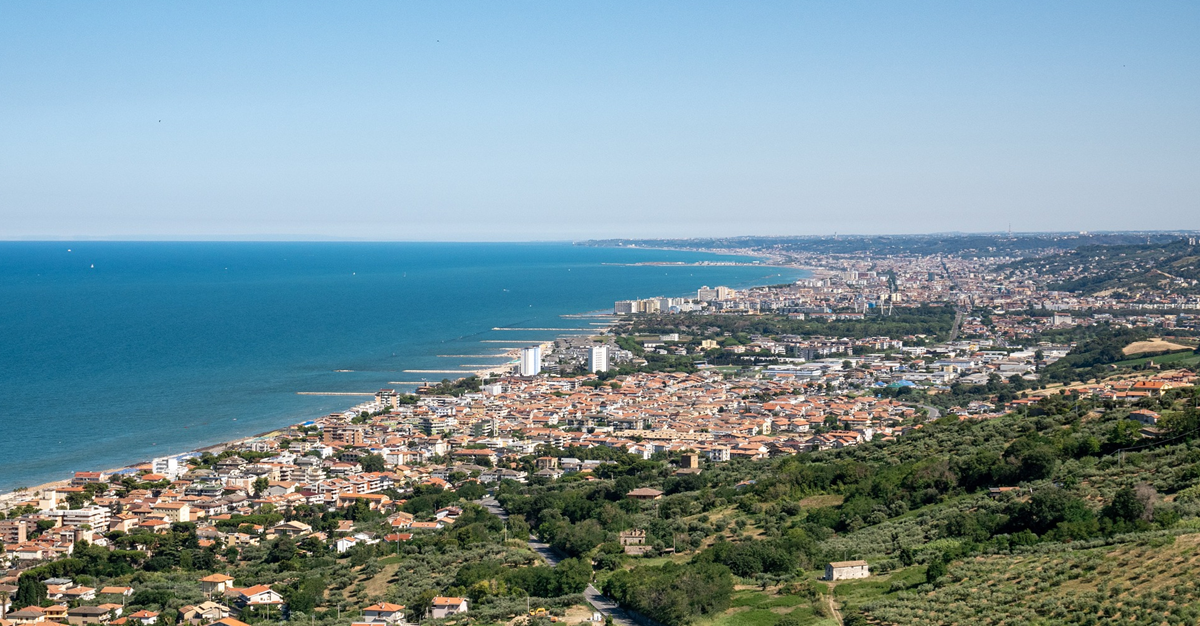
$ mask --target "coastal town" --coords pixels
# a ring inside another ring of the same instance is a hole
[[[217,624],[233,626],[303,613],[277,583],[220,573],[220,562],[236,563],[240,551],[301,545],[312,556],[396,552],[453,530],[475,508],[508,516],[496,503],[480,508],[506,484],[537,488],[606,477],[615,458],[668,461],[682,477],[724,464],[748,463],[895,442],[944,420],[979,421],[1000,418],[1062,394],[1111,409],[1126,408],[1146,442],[1161,435],[1160,414],[1137,404],[1195,385],[1195,368],[1155,365],[1161,355],[1192,358],[1200,299],[1162,288],[1119,297],[1049,290],[1050,277],[996,268],[1014,259],[928,256],[862,259],[809,255],[789,261],[810,268],[810,276],[788,284],[746,288],[700,287],[695,295],[618,301],[604,327],[513,351],[514,363],[467,378],[410,389],[381,388],[369,402],[258,436],[109,471],[79,471],[69,480],[6,494],[0,507],[0,626],[74,624]],[[31,580],[29,574],[98,550],[151,552],[146,537],[172,537],[184,531],[215,572],[185,583],[198,602],[177,606],[167,601],[127,613],[124,608],[139,591],[137,581],[97,587],[95,576],[57,575]],[[399,624],[471,614],[471,598],[433,594],[415,609],[363,591],[341,605],[355,624]],[[1102,327],[1138,334],[1121,347],[1132,362],[1151,354],[1117,376],[1094,372],[1071,379],[1047,379],[1086,343],[1079,333]],[[620,493],[625,500],[654,505],[666,491],[642,486]],[[635,533],[621,536],[624,553],[638,558],[649,548]],[[408,504],[431,494],[460,494],[433,507],[415,508]],[[336,512],[336,521],[321,529],[304,520],[323,511]],[[866,574],[866,562],[834,565]],[[598,621],[608,614],[587,612],[575,621]],[[34,604],[22,585],[37,585]]]

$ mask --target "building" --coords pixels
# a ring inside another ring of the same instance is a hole
[[[172,481],[178,479],[187,469],[186,465],[181,466],[179,457],[160,457],[152,460],[152,473],[161,475]]]
[[[211,601],[207,601],[198,605],[190,605],[182,607],[179,610],[181,620],[194,625],[216,622],[230,616],[231,612],[230,608],[224,605]]]
[[[869,567],[867,562],[859,560],[857,561],[852,561],[832,562],[827,564],[825,570],[825,579],[831,581],[865,578],[869,576]]]
[[[67,618],[69,623],[75,626],[87,624],[94,624],[107,623],[111,618],[111,611],[107,609],[95,606],[81,606],[70,609],[67,613]]]
[[[323,443],[329,444],[336,443],[344,443],[353,446],[360,446],[364,444],[364,433],[361,425],[349,424],[331,424],[325,426],[322,430]]]
[[[235,601],[238,606],[243,608],[257,606],[262,606],[281,605],[284,603],[281,595],[266,585],[257,585],[239,590]]]
[[[522,349],[520,358],[519,373],[522,376],[535,376],[540,373],[542,366],[542,359],[541,346],[531,346]]]
[[[312,530],[311,526],[302,522],[296,521],[290,521],[278,524],[270,529],[271,533],[280,536],[300,537],[306,535],[311,534]]]
[[[8,622],[18,625],[29,624],[35,624],[46,620],[44,612],[40,607],[26,607],[26,608],[13,612],[7,614],[6,618]]]
[[[201,591],[206,594],[223,594],[228,589],[232,587],[231,583],[234,581],[234,578],[226,575],[217,573],[205,577],[199,580]]]
[[[69,510],[57,510],[45,512],[50,516],[60,518],[62,526],[81,526],[86,525],[95,530],[106,531],[110,520],[111,514],[109,508],[97,506],[90,506],[84,508]]]
[[[160,502],[151,507],[154,514],[163,516],[169,521],[173,523],[183,523],[191,521],[190,508],[188,504],[180,502]]]
[[[433,619],[438,619],[461,613],[466,613],[468,610],[468,603],[465,598],[457,597],[435,597],[432,601],[428,616]]]
[[[627,493],[627,498],[635,500],[657,500],[661,498],[664,492],[650,488],[637,488]]]
[[[420,422],[420,426],[423,432],[428,435],[439,435],[444,434],[450,430],[451,426],[449,419],[429,414],[421,417]]]
[[[105,474],[101,472],[85,471],[81,472],[75,472],[71,484],[75,486],[81,486],[89,484],[105,482],[106,478]]]
[[[369,606],[363,609],[364,621],[370,623],[405,624],[405,606],[401,605],[383,602]]]
[[[7,544],[20,544],[26,541],[29,528],[29,524],[26,520],[18,519],[0,521],[0,543]]]
[[[607,372],[609,368],[609,349],[607,345],[592,346],[589,351],[588,368],[588,372]]]
[[[651,546],[645,544],[646,536],[646,531],[643,529],[631,529],[619,532],[619,541],[625,554],[639,556],[651,549]]]
[[[1161,418],[1158,413],[1145,409],[1140,409],[1130,413],[1128,417],[1129,419],[1137,421],[1147,426],[1156,426]]]

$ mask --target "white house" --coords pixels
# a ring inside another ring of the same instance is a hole
[[[364,620],[368,623],[402,624],[406,623],[404,611],[406,606],[391,603],[381,602],[367,607],[363,609]]]
[[[468,611],[468,603],[465,598],[457,597],[435,597],[432,602],[427,616],[436,619],[438,619]]]
[[[827,564],[825,570],[825,579],[830,581],[865,578],[869,576],[869,567],[867,562],[859,560],[857,561],[852,561],[832,562]]]
[[[281,595],[266,585],[258,585],[238,590],[237,604],[242,607],[269,605],[283,605],[283,599]]]

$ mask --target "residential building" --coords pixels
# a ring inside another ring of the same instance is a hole
[[[606,345],[600,345],[589,348],[588,371],[593,373],[602,372],[607,372],[609,368],[609,347]]]
[[[541,346],[530,346],[522,348],[520,357],[519,370],[519,374],[526,377],[535,376],[542,370],[542,353]]]
[[[438,619],[461,613],[468,613],[468,602],[465,598],[457,597],[435,597],[432,602],[427,616],[433,619]]]

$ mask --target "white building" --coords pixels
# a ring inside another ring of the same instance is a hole
[[[440,619],[468,611],[468,603],[465,598],[455,597],[439,597],[434,598],[428,611],[427,616],[435,619]]]
[[[867,562],[859,560],[853,561],[834,562],[828,563],[825,569],[825,579],[831,581],[840,580],[865,578],[869,576],[869,567]]]
[[[178,479],[182,474],[186,472],[186,467],[181,467],[178,457],[163,457],[152,460],[152,473],[159,474],[166,477],[172,481]]]
[[[55,510],[43,512],[47,516],[60,518],[62,526],[78,526],[87,525],[95,530],[106,531],[110,520],[110,512],[108,508],[97,506],[90,506],[84,508],[69,510]]]
[[[606,372],[609,368],[609,349],[607,345],[592,346],[589,351],[588,368],[589,372]]]
[[[522,376],[535,376],[540,373],[542,366],[541,346],[531,346],[522,349],[520,358],[519,373]]]
[[[715,288],[711,288],[704,286],[697,291],[697,300],[708,302],[716,300],[724,301],[725,300],[730,300],[736,297],[737,291],[725,286],[719,286]]]

